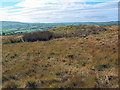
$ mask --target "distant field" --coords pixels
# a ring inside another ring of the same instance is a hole
[[[3,70],[2,71],[3,76],[2,77],[3,84],[3,88],[11,88],[9,87],[18,88],[117,88],[119,87],[118,82],[118,27],[117,25],[111,26],[94,26],[88,25],[90,26],[71,26],[54,28],[49,30],[48,31],[58,35],[62,35],[62,37],[53,38],[47,41],[34,41],[30,42],[24,41],[16,42],[23,38],[23,35],[15,36],[7,36],[3,37],[2,47],[3,51],[2,52],[3,56],[2,65]],[[11,40],[16,40],[15,42],[11,42]]]
[[[109,22],[81,22],[67,23],[24,23],[16,22],[2,21],[2,24],[1,23],[0,28],[1,26],[2,25],[2,31],[3,35],[20,35],[24,33],[28,33],[32,32],[43,31],[51,29],[57,27],[62,27],[72,25],[118,25],[118,22],[117,21]]]

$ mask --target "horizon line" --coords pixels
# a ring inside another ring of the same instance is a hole
[[[14,21],[0,21],[1,22],[12,22],[25,23],[98,23],[111,22],[120,22],[119,20],[117,21],[98,21],[94,22],[96,21],[91,22],[93,21],[90,21],[86,22],[88,21],[84,22],[26,22]]]

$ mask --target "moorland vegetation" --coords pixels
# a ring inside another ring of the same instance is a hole
[[[119,87],[118,80],[118,25],[108,26],[85,25],[78,25],[80,26],[70,25],[72,26],[63,27],[59,27],[53,28],[47,31],[38,32],[25,34],[21,35],[5,36],[1,39],[3,39],[2,46],[2,60],[2,68],[3,68],[2,72],[3,76],[2,75],[3,88],[117,88]]]

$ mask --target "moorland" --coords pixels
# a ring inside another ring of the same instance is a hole
[[[6,35],[2,37],[2,70],[2,76],[3,88],[119,88],[118,79],[118,26],[120,25],[67,25],[69,26],[65,26],[55,27],[51,28],[46,31],[42,31],[27,33],[19,35]]]

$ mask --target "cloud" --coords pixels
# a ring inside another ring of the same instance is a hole
[[[25,0],[1,0],[1,2],[20,2]]]
[[[84,2],[83,1],[83,0],[49,0],[25,0],[23,1],[18,3],[10,8],[11,7],[1,8],[0,10],[2,10],[2,16],[0,14],[0,18],[3,17],[0,20],[20,21],[23,22],[76,22],[99,21],[108,21],[117,20],[118,18],[117,8],[118,6],[118,1],[109,0],[107,0],[111,2],[104,2],[106,0],[100,0],[104,3],[93,4],[95,5],[89,4],[84,3],[86,2],[88,1],[88,0],[84,0]],[[94,1],[93,0],[90,0],[89,0],[90,1]],[[99,1],[98,0],[94,0],[95,1]]]

